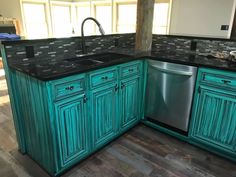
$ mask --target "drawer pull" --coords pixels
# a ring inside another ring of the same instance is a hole
[[[221,81],[225,84],[228,84],[232,82],[228,80],[223,80]]]
[[[74,86],[70,86],[68,87],[67,87],[64,89],[72,91],[74,88]]]
[[[107,80],[108,78],[108,76],[104,76],[106,77],[102,77],[102,80]]]
[[[129,72],[133,72],[134,70],[132,67],[130,70],[129,68]]]

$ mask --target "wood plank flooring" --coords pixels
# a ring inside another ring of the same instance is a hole
[[[62,175],[62,177],[236,177],[236,164],[230,161],[176,139],[170,136],[161,133],[144,125],[140,124],[128,132],[99,151],[77,165]],[[7,90],[6,83],[4,77],[0,77],[0,177],[49,177],[49,175],[33,161],[29,157],[18,152],[15,134]]]

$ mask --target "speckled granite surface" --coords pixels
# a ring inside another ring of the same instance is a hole
[[[153,51],[150,53],[138,53],[133,50],[135,49],[113,49],[108,52],[125,54],[110,60],[103,63],[96,63],[89,65],[84,65],[74,61],[68,61],[67,59],[63,60],[58,60],[47,62],[34,60],[33,62],[24,64],[25,63],[14,63],[9,65],[11,69],[14,69],[23,72],[36,78],[45,81],[57,79],[75,74],[86,72],[97,69],[127,62],[140,59],[149,59],[170,62],[175,63],[195,66],[200,67],[204,67],[234,71],[236,72],[236,63],[231,63],[226,60],[213,58],[209,58],[195,54],[191,53],[184,52],[170,51]],[[75,60],[80,60],[84,58],[79,57]],[[94,57],[90,58],[94,60]]]

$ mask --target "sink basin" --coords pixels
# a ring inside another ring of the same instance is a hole
[[[68,59],[66,60],[74,63],[75,63],[79,65],[83,65],[87,66],[94,65],[102,63],[104,63],[104,62],[96,60],[90,59],[80,59],[80,57],[78,58],[74,58]]]
[[[113,53],[102,53],[100,54],[87,55],[75,58],[67,59],[65,60],[72,62],[76,63],[76,64],[88,66],[92,65],[101,64],[106,62],[110,62],[114,60],[118,60],[124,58],[131,57],[128,55]]]

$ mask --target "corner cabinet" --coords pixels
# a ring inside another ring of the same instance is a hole
[[[230,158],[235,160],[236,156],[236,74],[231,72],[225,72],[216,70],[208,69],[199,69],[198,78],[196,86],[196,90],[194,103],[192,115],[192,122],[190,130],[190,137],[192,141],[196,144]]]

